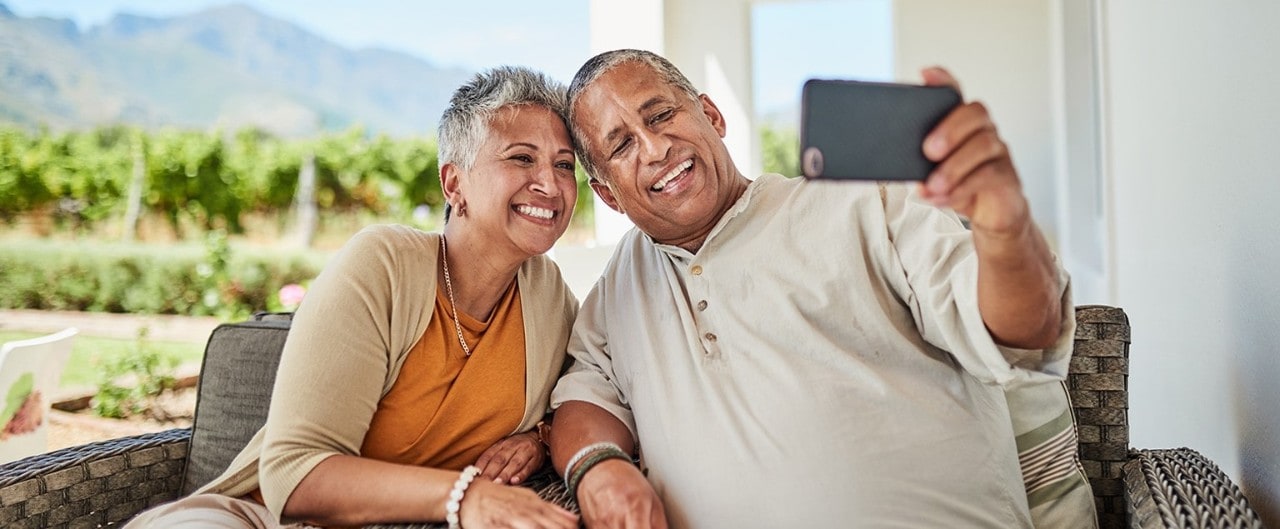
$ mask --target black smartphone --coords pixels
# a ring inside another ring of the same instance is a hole
[[[926,86],[841,80],[822,80],[812,79],[803,84],[801,122],[801,165],[804,176],[811,179],[892,180],[924,180],[936,165],[924,156],[922,146],[925,136],[953,109],[961,103],[961,95],[951,87]]]

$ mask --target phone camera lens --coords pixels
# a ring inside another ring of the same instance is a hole
[[[821,176],[824,168],[823,157],[822,152],[816,147],[811,146],[805,149],[802,155],[802,163],[804,175],[811,178]]]

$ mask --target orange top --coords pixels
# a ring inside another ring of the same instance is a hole
[[[423,335],[410,351],[392,388],[380,401],[372,419],[361,449],[362,456],[389,462],[455,470],[474,463],[485,450],[514,431],[523,417],[525,405],[525,338],[521,305],[517,287],[514,282],[494,310],[488,322],[479,321],[462,313],[458,314],[464,337],[472,353],[468,359],[459,343],[446,288],[438,288],[432,317]]]
[[[477,460],[483,452],[499,440],[511,434],[519,425],[525,409],[526,363],[524,321],[518,288],[514,282],[494,309],[489,321],[484,323],[459,312],[463,334],[472,353],[468,359],[459,343],[446,290],[439,287],[431,319],[424,333],[408,354],[391,389],[379,402],[363,441],[361,456],[389,462],[460,471]],[[264,503],[259,488],[247,495],[259,503]]]

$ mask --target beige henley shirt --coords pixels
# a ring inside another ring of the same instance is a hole
[[[998,347],[987,332],[977,308],[977,264],[971,237],[955,216],[921,202],[909,186],[804,181],[767,174],[755,181],[720,221],[697,254],[658,243],[634,229],[625,238],[581,309],[568,348],[576,364],[562,377],[552,395],[553,407],[573,399],[597,404],[621,419],[637,436],[648,473],[675,528],[761,527],[1031,527],[1003,386],[1065,378],[1075,324],[1067,276],[1059,267],[1064,322],[1058,343],[1043,352]]]

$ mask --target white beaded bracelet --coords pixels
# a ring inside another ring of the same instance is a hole
[[[572,456],[566,465],[564,472],[564,479],[567,488],[569,485],[569,478],[572,474],[573,467],[589,454],[598,450],[609,448],[614,448],[621,452],[626,453],[617,444],[610,442],[599,442],[587,446],[581,449]]]
[[[454,484],[449,496],[449,500],[446,504],[446,519],[449,529],[461,529],[460,516],[461,501],[462,501],[466,491],[475,478],[481,471],[478,467],[471,465],[465,468],[461,473],[458,479]]]

